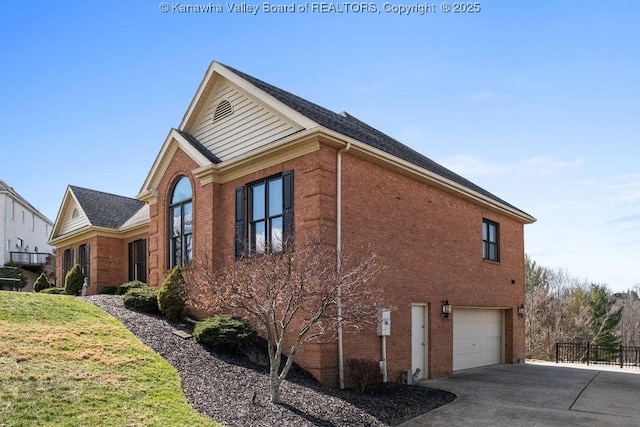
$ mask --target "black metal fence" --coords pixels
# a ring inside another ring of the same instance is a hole
[[[556,363],[585,363],[588,365],[602,365],[637,368],[640,368],[640,347],[626,346],[607,346],[591,344],[589,342],[583,343],[570,342],[568,343],[556,343]]]

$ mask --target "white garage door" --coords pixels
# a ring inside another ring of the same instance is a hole
[[[454,308],[452,313],[453,321],[453,371],[501,363],[503,350],[503,333],[502,310],[480,309],[468,309]]]

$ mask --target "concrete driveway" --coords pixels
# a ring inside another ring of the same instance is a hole
[[[569,365],[545,363],[528,363],[519,365],[496,365],[457,372],[454,377],[424,381],[420,385],[452,392],[457,395],[457,399],[451,403],[404,423],[402,427],[436,426],[640,426],[640,370],[613,368],[583,369]]]

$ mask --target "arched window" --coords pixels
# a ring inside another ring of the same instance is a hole
[[[193,210],[192,209],[192,188],[189,180],[186,176],[182,176],[176,183],[171,194],[169,209],[169,267],[172,268],[177,265],[183,266],[191,263],[193,250],[192,245]]]

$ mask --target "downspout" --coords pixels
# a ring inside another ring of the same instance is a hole
[[[342,217],[341,213],[342,205],[342,193],[341,189],[342,183],[342,154],[350,149],[351,143],[347,142],[346,146],[337,151],[336,178],[336,262],[336,270],[339,276],[341,269],[341,223]],[[344,389],[344,364],[343,345],[341,289],[338,287],[337,302],[337,309],[338,323],[337,327],[338,349],[338,363],[339,385],[340,389]]]

